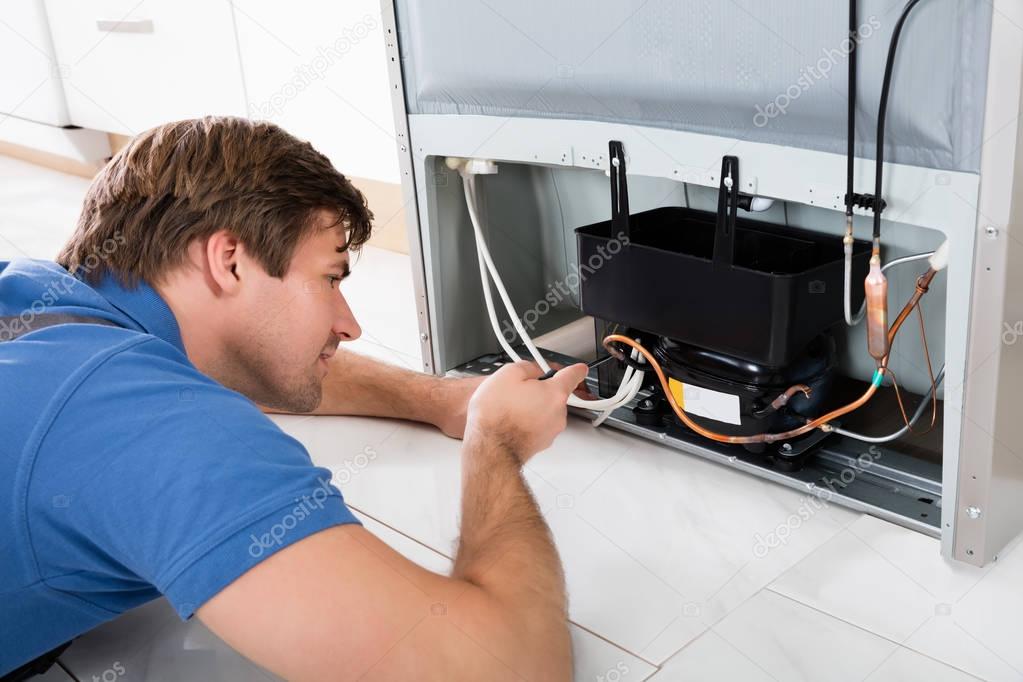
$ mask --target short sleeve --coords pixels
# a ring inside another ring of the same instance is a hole
[[[331,481],[331,471],[314,466],[303,445],[283,432],[248,399],[200,374],[174,347],[154,338],[107,359],[73,391],[58,412],[36,455],[29,498],[34,552],[42,573],[56,589],[74,589],[97,606],[119,612],[125,594],[150,586],[167,597],[182,618],[189,618],[200,606],[255,565],[290,545],[331,526],[358,522]]]

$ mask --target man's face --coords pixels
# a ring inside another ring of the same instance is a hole
[[[340,290],[341,281],[349,272],[349,255],[345,250],[344,235],[340,228],[315,229],[297,246],[287,273],[282,279],[272,278],[259,268],[247,268],[254,282],[249,280],[242,311],[249,328],[235,339],[232,350],[241,376],[235,375],[239,390],[255,401],[269,407],[296,412],[310,411],[320,404],[322,396],[322,382],[327,373],[329,359],[335,352],[339,342],[353,340],[361,336],[361,329]],[[320,217],[322,225],[334,223],[334,216],[325,212]]]

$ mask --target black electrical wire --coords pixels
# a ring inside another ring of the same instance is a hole
[[[894,28],[889,46],[880,99],[877,124],[877,132],[876,169],[875,178],[873,236],[875,243],[879,242],[881,229],[881,213],[882,209],[881,196],[883,177],[883,162],[884,140],[886,113],[895,57],[901,32],[908,15],[920,0],[909,0],[902,12]]]
[[[857,78],[856,71],[856,50],[858,39],[857,0],[849,0],[849,38],[851,42],[848,58],[848,86],[847,175],[846,216],[853,216],[854,195],[853,184],[855,148],[855,127]]]

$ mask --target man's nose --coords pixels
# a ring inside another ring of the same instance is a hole
[[[351,309],[348,303],[343,295],[339,295],[340,302],[339,309],[333,323],[331,330],[342,342],[347,341],[353,341],[359,338],[362,334],[362,330]]]

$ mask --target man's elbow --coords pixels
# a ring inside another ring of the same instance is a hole
[[[459,650],[453,652],[456,658],[475,654],[474,649],[486,650],[486,658],[493,668],[489,672],[494,676],[481,679],[501,679],[510,672],[514,673],[511,679],[558,682],[572,679],[572,646],[564,600],[511,599],[491,594],[475,586],[470,586],[468,598],[458,599],[450,612],[451,624],[458,635],[453,641],[461,642]]]

